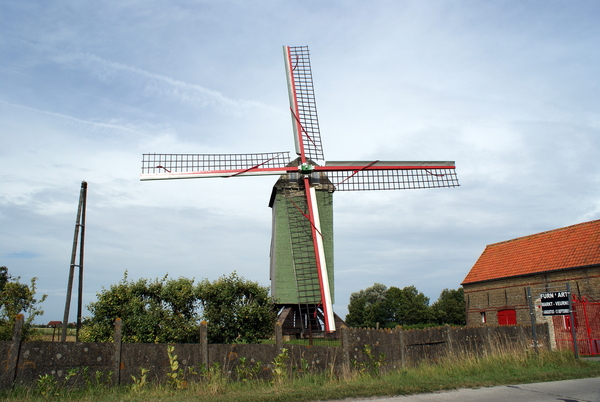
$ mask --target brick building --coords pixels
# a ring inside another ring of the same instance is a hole
[[[538,322],[545,320],[552,325],[552,320],[542,316],[539,304],[539,296],[541,292],[561,291],[566,289],[566,284],[570,283],[572,294],[581,300],[600,303],[600,220],[596,220],[488,245],[483,252],[462,283],[465,293],[467,325],[476,325],[484,323],[505,325],[520,324],[530,324],[531,320],[527,295],[527,288],[531,289]]]

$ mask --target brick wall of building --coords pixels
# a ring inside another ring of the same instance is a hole
[[[527,299],[527,288],[530,287],[536,310],[536,316],[539,323],[545,321],[539,306],[539,293],[550,291],[560,291],[566,289],[566,282],[570,283],[572,293],[579,297],[586,296],[592,301],[600,301],[600,266],[571,269],[542,273],[526,276],[493,280],[474,284],[464,284],[467,319],[467,325],[475,325],[482,324],[484,315],[487,324],[498,324],[498,311],[515,309],[516,313],[517,324],[530,324],[529,306]]]

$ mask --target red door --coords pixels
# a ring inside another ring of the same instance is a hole
[[[516,315],[516,310],[512,309],[507,309],[509,310],[502,310],[498,311],[498,324],[501,325],[515,325],[517,324]]]

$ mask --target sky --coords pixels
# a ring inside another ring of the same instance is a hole
[[[456,289],[488,244],[600,218],[600,73],[600,23],[600,3],[593,1],[376,1],[249,1],[236,0],[87,2],[76,0],[33,2],[6,0],[0,4],[0,265],[25,281],[37,276],[37,294],[47,294],[38,323],[62,319],[81,180],[88,182],[84,271],[84,306],[97,299],[97,293],[122,279],[181,277],[213,280],[232,272],[268,287],[271,212],[267,205],[276,176],[139,182],[142,153],[256,153],[294,150],[281,45],[309,46],[324,154],[327,160],[456,161],[460,188],[334,193],[335,271],[335,312],[344,317],[351,294],[376,283],[403,288],[413,285],[434,302],[444,288]],[[74,295],[69,321],[76,320]]]

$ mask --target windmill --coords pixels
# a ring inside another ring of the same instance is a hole
[[[273,189],[269,205],[272,209],[273,229],[271,248],[271,291],[282,310],[280,321],[291,330],[303,334],[324,331],[330,333],[336,330],[336,322],[333,307],[333,222],[332,195],[334,191],[349,191],[415,189],[459,186],[453,162],[350,161],[340,162],[325,162],[318,123],[308,47],[283,47],[295,146],[296,158],[291,161],[289,152],[278,152],[251,154],[143,154],[141,180],[151,180],[272,175],[280,176]]]

